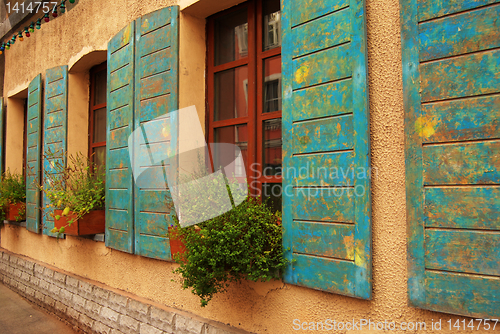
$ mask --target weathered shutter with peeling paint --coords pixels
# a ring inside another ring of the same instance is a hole
[[[283,37],[282,53],[283,65],[283,147],[284,151],[283,190],[283,211],[284,243],[287,259],[292,261],[284,276],[285,282],[366,299],[371,299],[371,222],[369,138],[365,5],[363,0],[284,0],[282,21]]]
[[[27,134],[26,171],[27,178],[26,181],[26,228],[32,232],[39,233],[40,229],[40,205],[40,191],[38,187],[40,183],[40,178],[41,174],[40,167],[42,147],[41,137],[42,129],[42,87],[41,74],[38,74],[29,85],[28,90],[27,130]]]
[[[134,128],[140,130],[142,125],[159,117],[164,116],[163,120],[155,120],[158,124],[158,131],[167,131],[161,125],[177,122],[174,114],[169,113],[178,110],[178,28],[178,6],[173,6],[150,13],[136,20],[135,91],[135,107]],[[168,236],[168,229],[170,208],[168,204],[169,192],[163,189],[167,183],[166,173],[175,172],[175,158],[170,159],[165,167],[163,162],[143,163],[150,160],[136,154],[134,158],[140,171],[144,173],[135,188],[135,254],[156,258],[165,259],[171,259]],[[160,135],[153,138],[145,138],[148,152],[171,149],[175,153],[177,143],[175,125],[169,127],[167,136]],[[134,152],[144,152],[140,147],[135,147]]]
[[[401,0],[404,101],[405,105],[406,167],[409,278],[408,285],[410,304],[416,307],[480,318],[500,318],[500,78],[500,2],[480,0],[462,2]]]
[[[66,165],[67,137],[68,88],[68,68],[66,65],[53,68],[46,71],[45,80],[44,122],[43,142],[44,154],[51,152],[50,156],[43,158],[43,167],[45,173],[55,173],[53,165],[57,162]],[[51,236],[57,236],[57,234],[50,232],[54,227],[54,223],[52,215],[53,211],[53,207],[47,207],[51,202],[44,193],[42,205],[44,211],[43,218],[43,234]]]
[[[129,155],[128,140],[133,130],[134,100],[135,29],[135,22],[132,22],[115,36],[108,44],[107,87],[107,129],[106,162],[106,229],[105,240],[106,246],[133,254],[133,239],[134,235],[133,216],[134,209],[133,196],[133,178]]]

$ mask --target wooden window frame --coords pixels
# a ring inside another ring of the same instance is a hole
[[[246,168],[247,178],[250,183],[255,185],[250,187],[253,196],[263,193],[262,184],[282,183],[282,176],[263,175],[264,136],[263,121],[282,117],[282,110],[264,113],[264,66],[265,60],[281,55],[281,46],[276,47],[269,50],[263,50],[263,0],[250,0],[207,18],[207,75],[206,88],[207,92],[206,133],[206,138],[209,143],[214,143],[214,133],[217,128],[238,125],[247,125],[248,139]],[[226,70],[238,68],[243,66],[248,66],[248,115],[244,117],[215,121],[215,74]],[[215,21],[222,17],[247,7],[248,31],[248,52],[247,57],[215,66]],[[258,168],[250,168],[255,162]]]
[[[107,69],[107,61],[101,64],[93,67],[90,71],[90,82],[89,89],[90,93],[89,108],[89,131],[88,135],[89,145],[89,150],[88,155],[93,163],[94,161],[93,149],[100,147],[106,147],[106,141],[99,142],[95,143],[93,142],[94,126],[94,112],[99,109],[106,108],[107,102],[95,105],[94,106],[95,91],[96,87],[95,83],[95,79],[96,73],[100,72]]]

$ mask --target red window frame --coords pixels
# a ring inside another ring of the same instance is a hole
[[[95,79],[97,73],[107,70],[107,63],[105,62],[101,64],[93,67],[90,71],[90,83],[89,88],[90,92],[89,111],[89,157],[91,157],[91,161],[95,163],[93,152],[94,148],[101,147],[106,147],[106,141],[94,142],[94,127],[95,111],[102,108],[106,108],[107,104],[106,102],[98,104],[94,104],[95,100],[95,92],[96,88]]]
[[[261,194],[263,183],[281,183],[281,175],[263,175],[264,134],[263,123],[266,120],[282,118],[282,110],[264,113],[264,66],[265,60],[281,55],[281,46],[276,47],[269,50],[263,50],[263,0],[251,0],[216,14],[207,19],[207,101],[208,109],[206,113],[207,139],[209,143],[213,143],[215,130],[223,127],[237,125],[247,125],[248,133],[248,145],[246,167],[247,179],[252,184],[250,188],[253,196]],[[215,74],[227,70],[237,68],[242,66],[248,66],[248,115],[244,117],[215,121]],[[248,52],[247,57],[215,66],[215,20],[247,7],[248,23]],[[257,164],[257,168],[250,167],[255,163]]]

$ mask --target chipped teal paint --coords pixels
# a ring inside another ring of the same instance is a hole
[[[36,233],[40,233],[40,224],[41,216],[40,209],[41,205],[39,188],[36,186],[40,184],[41,176],[40,166],[41,160],[41,148],[42,144],[41,139],[42,127],[41,129],[42,119],[42,85],[41,74],[38,74],[30,83],[28,89],[27,131],[28,141],[26,151],[26,172],[27,176],[26,189],[26,229]],[[56,126],[63,126],[65,118],[61,116],[57,121]]]
[[[294,173],[290,170],[289,176],[293,178],[295,186],[314,186],[320,184],[324,186],[348,186],[354,184],[354,179],[358,176],[354,168],[354,157],[352,151],[327,154],[312,154],[296,156],[292,157],[292,162],[293,166],[300,166],[304,169],[298,170]]]
[[[370,167],[369,154],[369,133],[366,34],[364,1],[327,0],[321,1],[302,0],[298,1],[284,0],[282,6],[283,150],[285,174],[283,180],[284,193],[283,209],[284,244],[287,260],[297,260],[286,269],[284,276],[285,282],[366,299],[371,299],[371,207],[369,174],[362,178],[352,175],[353,168],[356,174],[361,167],[367,173]],[[299,174],[290,173],[294,168]]]
[[[294,43],[293,58],[298,57],[349,41],[351,28],[350,25],[349,13],[349,8],[344,9],[339,11],[309,22],[302,25],[292,30],[292,39]],[[308,36],[308,39],[303,39],[302,36]]]
[[[172,6],[150,13],[140,18],[136,21],[135,100],[134,129],[138,129],[143,122],[151,121],[157,117],[178,110],[179,103],[178,86],[179,48],[178,44],[179,32],[179,6]],[[135,232],[135,254],[160,259],[171,260],[168,236],[168,227],[170,220],[170,210],[166,203],[170,196],[168,191],[157,190],[167,184],[162,168],[149,168],[147,171],[149,180],[134,188],[135,208],[134,218]],[[170,137],[154,138],[147,138],[148,142],[153,143],[150,147],[152,151],[165,149],[165,145],[169,145],[172,150],[177,151],[177,137],[176,128],[177,118],[173,112],[165,121],[160,121],[153,125],[164,131],[167,127],[170,133]],[[169,166],[165,168],[167,173],[175,173],[177,164],[175,159],[169,159]],[[150,164],[142,163],[140,158],[141,166]]]
[[[500,141],[486,142],[458,143],[454,145],[430,146],[423,148],[423,176],[425,185],[432,185],[455,184],[470,185],[477,184],[481,185],[488,184],[500,184]]]
[[[499,219],[500,201],[498,187],[500,183],[499,134],[498,118],[500,85],[500,54],[498,50],[498,4],[480,7],[497,2],[476,0],[458,1],[431,1],[401,0],[401,15],[403,62],[403,85],[405,116],[406,184],[408,236],[408,291],[410,304],[415,307],[479,318],[498,318],[500,314],[500,257],[500,223]]]
[[[467,53],[473,51],[492,49],[500,46],[500,22],[497,17],[500,17],[500,6],[495,8],[487,7],[445,18],[441,21],[431,21],[423,23],[419,26],[419,36],[421,55],[420,61],[425,61],[447,57]],[[481,30],[476,28],[481,26]]]
[[[292,143],[293,141],[292,153],[297,153],[301,154],[314,152],[329,151],[345,150],[353,148],[353,115],[342,115],[334,118],[326,118],[311,122],[295,123],[292,127]]]
[[[43,147],[44,153],[51,152],[55,154],[52,159],[43,158],[43,172],[53,173],[54,169],[50,163],[59,163],[66,166],[67,136],[68,93],[68,68],[66,65],[53,68],[46,71],[45,78],[45,87],[44,112]],[[49,232],[54,228],[54,222],[51,216],[53,209],[45,207],[50,204],[50,201],[44,193],[42,199],[42,207],[44,211],[43,218],[43,234],[55,237],[57,234]]]
[[[349,6],[349,0],[325,0],[321,1],[311,0],[296,0],[291,2],[288,6],[290,6],[288,9],[290,14],[289,17],[290,26],[294,27],[302,23],[310,21],[322,16],[333,12]],[[282,8],[284,8],[284,4],[282,0]]]
[[[442,16],[461,12],[469,10],[491,4],[500,2],[497,0],[463,0],[459,1],[441,0],[435,0],[431,1],[427,0],[417,0],[418,12],[418,22],[425,21],[433,18],[437,18]]]
[[[425,258],[425,262],[426,268],[430,269],[466,273],[500,276],[500,237],[496,234],[484,231],[442,230],[431,229],[426,231],[425,240],[426,247]]]
[[[354,225],[352,224],[313,223],[309,222],[304,222],[296,220],[292,224],[293,242],[293,248],[298,253],[329,257],[348,260],[354,260]]]
[[[0,173],[3,174],[4,170],[4,163],[5,159],[4,157],[5,153],[4,144],[4,135],[5,131],[4,126],[4,118],[5,120],[4,111],[4,101],[3,97],[0,97],[0,148]]]
[[[479,276],[467,275],[455,273],[441,272],[431,272],[427,271],[425,275],[425,279],[428,283],[425,288],[426,302],[429,309],[454,314],[462,315],[470,317],[489,319],[499,319],[500,291],[500,285],[496,279],[489,279]]]
[[[479,53],[464,55],[458,58],[453,58],[440,61],[422,64],[420,67],[422,95],[422,102],[436,101],[447,99],[497,93],[500,86],[500,50],[490,50],[483,53]]]
[[[496,187],[482,187],[478,188],[427,188],[425,191],[424,222],[426,227],[458,228],[471,229],[500,230],[500,188]],[[456,214],[460,215],[460,220],[455,219]]]
[[[352,110],[352,79],[347,79],[343,80],[300,90],[294,92],[290,109],[293,121],[298,121],[350,113]]]
[[[128,147],[128,136],[133,132],[134,99],[135,35],[135,22],[131,22],[114,37],[108,44],[107,76],[108,80],[107,89],[107,125],[106,166],[106,223],[105,240],[106,246],[133,254],[134,250],[133,240],[134,236],[133,214],[134,210],[133,193],[133,180]]]
[[[422,116],[426,119],[432,119],[434,124],[434,133],[424,136],[423,142],[449,142],[458,141],[466,139],[493,139],[497,138],[500,131],[500,96],[495,96],[490,96],[469,98],[465,100],[454,100],[433,104],[429,104],[422,106]]]

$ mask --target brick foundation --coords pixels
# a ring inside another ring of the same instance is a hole
[[[196,316],[183,311],[170,308],[140,298],[125,292],[110,288],[98,283],[74,276],[33,260],[0,249],[0,282],[30,301],[54,315],[71,326],[79,332],[88,333],[111,334],[163,334],[167,333],[184,334],[243,334],[247,332]]]

